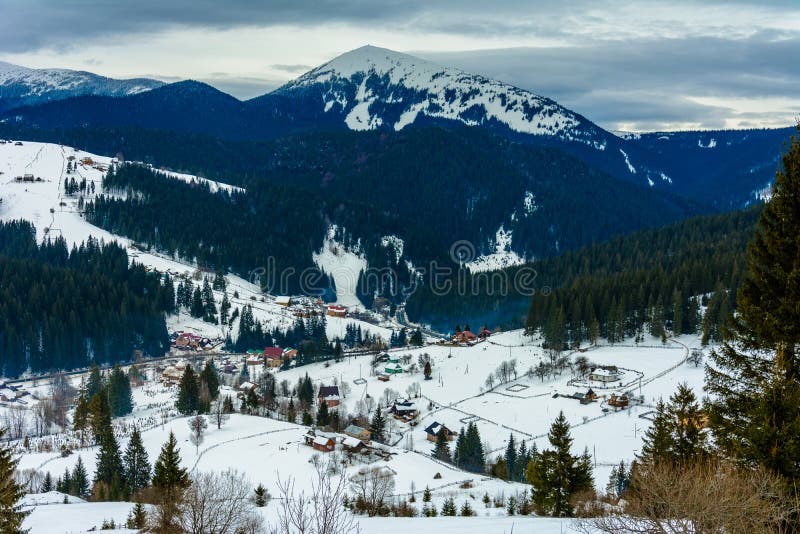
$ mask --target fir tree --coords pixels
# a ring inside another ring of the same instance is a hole
[[[86,498],[89,494],[89,482],[88,475],[81,457],[78,455],[78,460],[73,470],[70,481],[70,489],[69,493],[81,498]]]
[[[93,360],[90,370],[85,389],[87,399],[90,399],[96,395],[99,394],[104,385],[103,382],[99,367]]]
[[[190,483],[189,477],[186,469],[181,467],[180,451],[177,447],[177,440],[171,431],[168,440],[162,447],[154,466],[154,472],[152,480],[153,487],[160,491],[163,496],[169,498],[176,498]]]
[[[143,445],[140,432],[138,428],[134,427],[123,458],[125,479],[127,486],[128,495],[132,496],[149,485],[151,474],[151,467],[148,458],[147,452]]]
[[[48,471],[46,473],[42,483],[41,490],[42,493],[46,493],[54,490],[54,484],[51,473]]]
[[[379,405],[373,415],[369,429],[373,440],[379,443],[383,443],[385,440],[385,434],[386,420]]]
[[[129,379],[118,364],[113,367],[110,374],[107,388],[110,408],[112,417],[120,417],[131,413],[133,409],[133,400],[131,387]]]
[[[509,438],[506,450],[504,455],[508,470],[509,475],[508,479],[511,480],[513,479],[513,475],[516,471],[517,457],[517,451],[513,433],[511,433]]]
[[[147,525],[147,513],[145,507],[141,502],[137,502],[131,511],[126,521],[126,528],[132,529],[143,530]]]
[[[672,426],[666,405],[662,399],[659,399],[656,408],[656,414],[650,427],[645,433],[643,440],[642,452],[640,456],[642,462],[649,463],[671,462],[674,458],[672,438]]]
[[[0,481],[3,481],[0,485],[0,532],[12,534],[23,534],[22,525],[25,518],[30,512],[23,511],[19,502],[25,494],[24,488],[17,482],[14,476],[18,461],[14,457],[11,448],[0,445]],[[0,429],[0,439],[4,438],[4,430]]]
[[[199,376],[200,382],[206,384],[210,396],[210,400],[214,400],[218,397],[220,384],[217,371],[213,363],[213,359],[209,359],[205,365]]]
[[[191,365],[187,365],[181,380],[179,387],[178,397],[176,403],[176,407],[179,412],[184,415],[188,415],[192,414],[198,410],[199,402],[199,385],[197,381],[196,375]]]
[[[322,401],[319,406],[316,418],[316,422],[317,426],[323,427],[327,426],[330,422],[330,414],[328,409],[327,402]]]
[[[675,460],[682,463],[694,462],[708,453],[708,446],[706,432],[703,426],[704,416],[698,404],[694,393],[685,383],[679,385],[675,394],[671,397],[667,410],[672,422],[672,446]]]
[[[707,366],[706,390],[712,395],[708,405],[709,420],[716,442],[725,453],[750,464],[758,464],[790,480],[800,479],[800,385],[800,253],[800,205],[800,125],[797,136],[793,136],[773,185],[771,197],[762,210],[748,253],[749,272],[739,289],[737,297],[738,313],[730,322],[721,350],[712,352],[713,366]]]
[[[264,488],[263,484],[259,483],[259,484],[254,490],[254,502],[257,507],[262,507],[266,506],[268,498],[268,494],[266,489]]]
[[[124,489],[124,475],[123,466],[118,443],[112,430],[108,429],[103,435],[100,440],[100,449],[97,455],[97,461],[94,481],[96,486],[101,485],[100,491],[107,492],[107,494],[101,496],[108,500],[118,500],[123,497]]]
[[[444,516],[457,516],[457,509],[453,497],[448,497],[444,502],[442,506],[442,510],[441,515]]]
[[[451,460],[448,437],[448,433],[444,425],[440,425],[439,431],[437,432],[435,446],[432,453],[433,457],[441,461],[450,462]]]

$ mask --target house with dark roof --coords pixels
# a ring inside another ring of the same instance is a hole
[[[445,432],[448,441],[452,441],[457,435],[457,433],[452,431],[441,423],[435,421],[425,428],[426,436],[427,440],[432,442],[436,442],[437,436],[441,429],[443,428]]]
[[[327,405],[329,409],[337,406],[340,404],[341,400],[339,389],[337,385],[329,386],[321,385],[318,392],[317,399],[318,406],[324,401]]]

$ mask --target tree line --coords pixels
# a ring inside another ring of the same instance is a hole
[[[150,356],[162,356],[169,346],[164,314],[174,312],[174,291],[170,278],[147,272],[140,264],[130,264],[126,251],[115,243],[103,243],[93,238],[70,249],[62,237],[46,239],[37,245],[35,229],[28,221],[0,222],[0,353],[4,354],[0,375],[15,376],[26,371],[37,372],[85,367],[92,361],[107,363],[131,360],[136,349]]]

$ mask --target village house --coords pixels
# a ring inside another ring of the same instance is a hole
[[[395,374],[399,374],[403,373],[403,368],[399,363],[395,362],[391,362],[386,365],[384,369],[384,373],[390,375]]]
[[[339,389],[337,385],[329,386],[321,385],[318,392],[317,399],[318,406],[323,402],[327,403],[328,408],[332,408],[336,407],[340,404],[341,400]]]
[[[323,433],[318,433],[313,430],[309,430],[304,436],[304,440],[306,445],[310,446],[316,450],[325,453],[334,451],[336,446],[336,440],[332,437]]]
[[[427,441],[436,442],[439,431],[440,431],[443,427],[448,441],[452,441],[458,434],[452,431],[444,425],[437,422],[433,422],[425,429]]]
[[[290,296],[277,296],[275,299],[275,304],[286,307],[288,307],[292,304],[292,300]]]
[[[245,381],[239,385],[238,390],[241,393],[246,396],[257,389],[257,384],[249,381]]]
[[[453,337],[453,341],[457,343],[474,343],[478,337],[474,333],[468,330],[457,332]]]
[[[284,350],[279,347],[269,347],[264,349],[263,353],[266,361],[266,365],[271,368],[280,367],[283,363]]]
[[[334,317],[339,317],[343,318],[347,316],[347,308],[343,306],[337,305],[329,305],[327,308],[327,315]]]
[[[478,335],[479,339],[484,340],[492,335],[491,331],[484,327],[479,333]]]
[[[390,412],[397,417],[404,419],[413,419],[418,415],[419,411],[415,403],[405,399],[399,399],[394,401],[394,402],[390,409]]]
[[[349,436],[346,437],[342,438],[341,442],[342,448],[345,452],[353,454],[354,453],[360,453],[364,451],[368,446],[360,439]]]
[[[617,382],[620,378],[619,372],[615,369],[600,367],[602,368],[596,368],[591,371],[589,375],[589,380],[605,383]]]
[[[580,401],[580,404],[585,405],[589,404],[597,399],[597,395],[590,387],[587,392],[583,393],[579,392],[573,393],[572,397]]]
[[[7,382],[0,382],[0,402],[13,402],[18,400],[25,396],[29,395],[29,393],[21,387],[8,384]]]
[[[188,364],[185,360],[181,360],[173,365],[170,365],[165,368],[162,373],[161,380],[167,386],[179,384],[184,374],[186,367]]]
[[[369,442],[371,439],[371,433],[369,430],[356,425],[350,425],[344,429],[344,433],[349,436],[360,440],[364,442]]]
[[[617,408],[624,408],[628,407],[629,403],[629,399],[626,394],[620,395],[612,394],[608,401],[608,405]]]

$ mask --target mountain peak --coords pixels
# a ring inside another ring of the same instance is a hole
[[[469,126],[498,125],[519,133],[557,137],[563,140],[581,142],[602,151],[605,147],[607,133],[580,116],[549,99],[505,83],[384,48],[368,45],[343,54],[316,68],[277,90],[278,94],[304,93],[322,99],[324,113],[341,113],[348,128],[355,130],[390,128],[400,130],[420,119],[439,121],[457,121]]]

